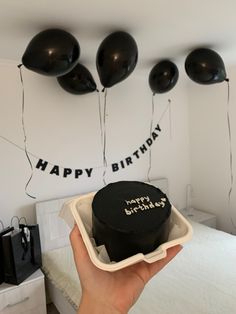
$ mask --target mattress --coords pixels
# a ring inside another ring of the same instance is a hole
[[[194,235],[192,241],[184,245],[184,248],[171,263],[170,263],[147,284],[141,296],[129,313],[136,314],[190,314],[231,314],[235,313],[236,303],[236,271],[235,267],[236,263],[236,237],[232,235],[219,231],[197,223],[192,223],[194,231]],[[46,275],[72,305],[77,308],[81,295],[81,289],[76,269],[74,265],[72,249],[69,246],[48,252],[43,255],[43,269]]]

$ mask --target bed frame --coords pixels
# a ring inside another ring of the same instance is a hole
[[[58,216],[62,206],[65,202],[74,197],[70,197],[66,198],[58,199],[46,201],[36,203],[36,214],[37,222],[39,225],[41,243],[42,253],[55,249],[63,247],[70,245],[69,240],[69,236],[70,230],[66,223]],[[72,306],[64,297],[60,291],[46,278],[46,287],[47,295],[49,300],[54,303],[58,310],[62,314],[75,314],[76,310]],[[152,181],[149,183],[155,186],[162,190],[168,197],[168,180],[165,178],[160,178]]]

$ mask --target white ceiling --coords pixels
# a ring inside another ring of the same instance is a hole
[[[0,59],[16,60],[20,61],[26,47],[32,37],[42,30],[54,27],[64,29],[70,32],[78,39],[81,49],[81,62],[95,66],[96,54],[100,42],[110,33],[116,30],[124,30],[130,33],[136,40],[139,50],[139,67],[151,67],[159,60],[165,58],[171,58],[175,63],[182,62],[186,56],[193,48],[202,46],[214,49],[221,55],[226,64],[231,63],[236,63],[236,0],[230,0],[128,0],[83,0],[67,0],[63,1],[57,0],[0,0]]]

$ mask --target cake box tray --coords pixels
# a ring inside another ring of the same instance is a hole
[[[72,227],[75,221],[79,229],[89,255],[91,260],[96,267],[106,271],[115,271],[142,261],[149,263],[151,263],[164,258],[167,256],[167,249],[179,244],[183,244],[190,240],[191,240],[193,232],[191,225],[181,213],[172,205],[170,219],[170,230],[168,240],[153,251],[147,254],[140,253],[136,254],[118,262],[111,262],[104,246],[97,247],[92,235],[92,204],[93,198],[96,192],[90,193],[76,197],[68,201],[64,204],[60,213],[60,216]]]

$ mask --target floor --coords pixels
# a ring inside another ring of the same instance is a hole
[[[59,313],[53,303],[51,303],[47,305],[47,314],[59,314]]]

